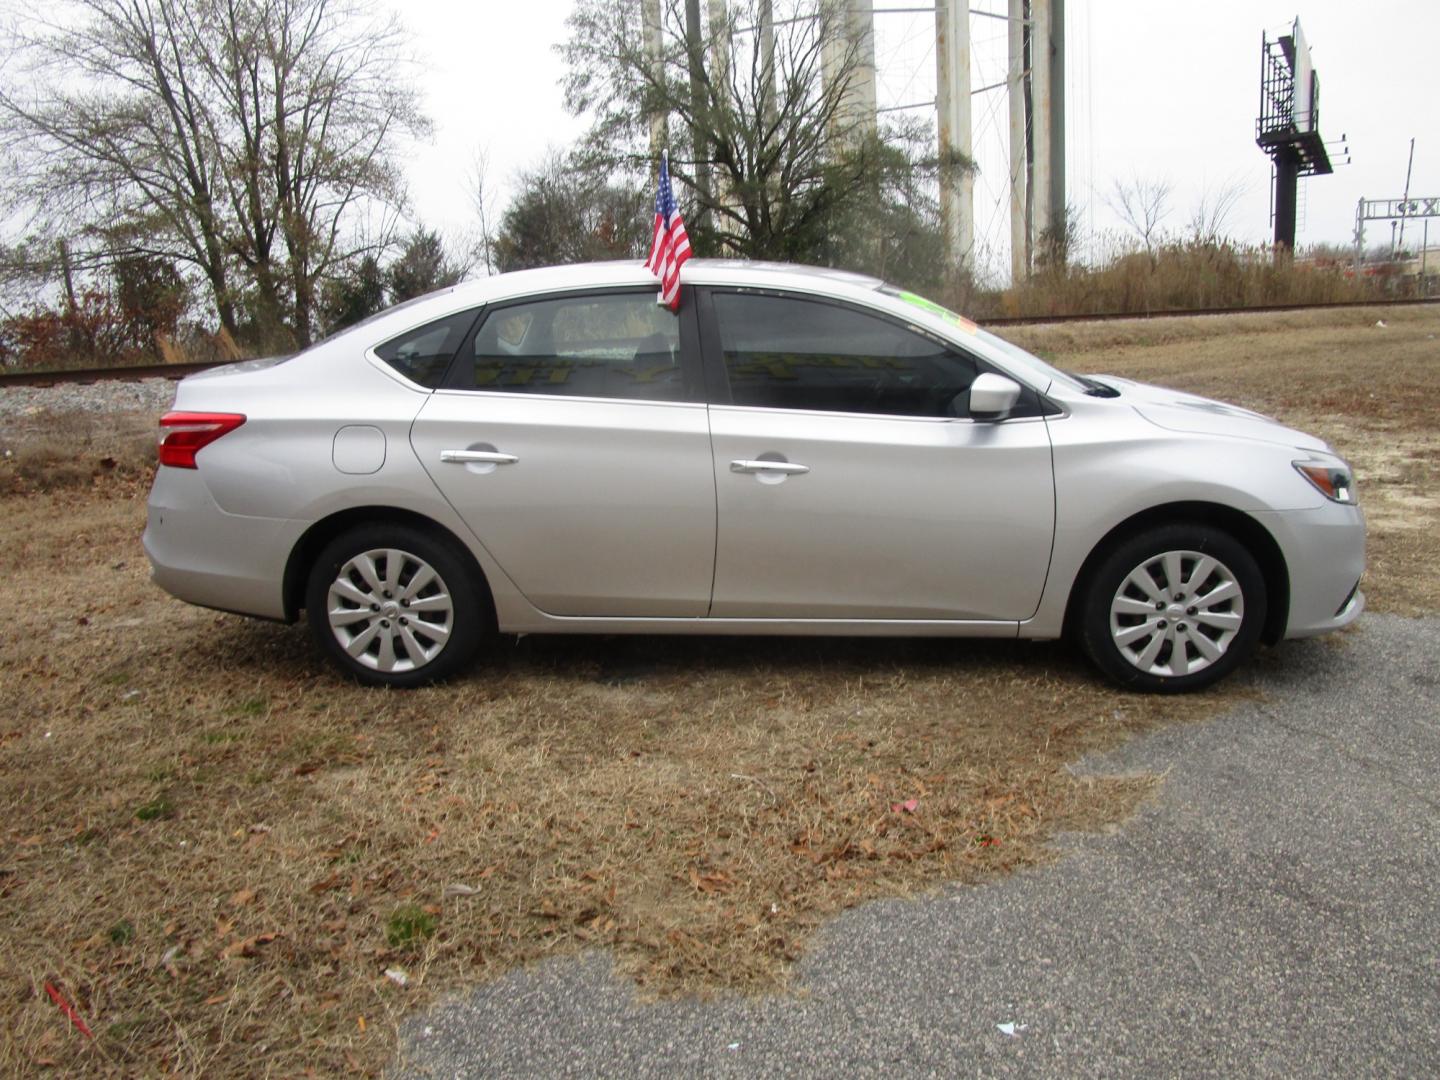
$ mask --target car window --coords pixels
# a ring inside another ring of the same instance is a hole
[[[654,291],[554,298],[513,305],[491,311],[477,331],[473,347],[473,374],[468,388],[516,393],[682,401],[686,397],[681,365],[679,322],[675,314],[657,304]]]
[[[376,354],[396,371],[415,382],[432,389],[441,385],[451,362],[475,319],[475,311],[469,311],[453,315],[410,331],[377,347]]]
[[[885,319],[824,301],[756,294],[715,292],[713,301],[727,374],[734,404],[778,408],[932,417],[965,416],[965,395],[978,372],[975,360],[931,338]]]

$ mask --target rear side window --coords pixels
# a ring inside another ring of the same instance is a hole
[[[450,364],[475,318],[475,313],[471,311],[457,314],[410,331],[379,346],[375,350],[378,356],[397,372],[414,382],[432,389],[438,388],[443,382]]]
[[[513,393],[668,401],[687,400],[681,362],[679,320],[675,314],[657,304],[652,292],[570,296],[511,305],[491,311],[475,335],[469,379],[463,369],[457,373],[468,389]]]
[[[969,387],[978,374],[977,362],[940,342],[885,319],[826,302],[757,294],[716,292],[712,295],[726,370],[734,404],[772,408],[927,417],[951,417],[967,415]]]

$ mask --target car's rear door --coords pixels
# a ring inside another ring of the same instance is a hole
[[[716,618],[1022,620],[1035,612],[1045,580],[1055,524],[1051,450],[1040,397],[1028,389],[1013,418],[997,423],[974,422],[966,415],[968,386],[985,365],[969,353],[900,321],[849,305],[790,294],[714,288],[701,293],[701,319],[712,398],[711,427],[719,518],[712,616]]]
[[[446,387],[431,395],[412,428],[412,444],[424,467],[502,569],[539,611],[565,616],[692,617],[705,615],[710,600],[715,536],[715,491],[692,302],[677,315],[657,305],[654,289],[594,291],[527,299],[489,308],[456,357]]]

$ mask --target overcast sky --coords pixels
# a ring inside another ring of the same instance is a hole
[[[1320,129],[1328,143],[1347,135],[1353,164],[1302,182],[1299,243],[1351,243],[1357,199],[1401,196],[1411,136],[1416,138],[1411,194],[1440,196],[1440,132],[1434,59],[1440,39],[1440,4],[1430,0],[1281,0],[1211,0],[1205,4],[1135,0],[1067,0],[1068,198],[1081,209],[1083,228],[1099,235],[1119,225],[1104,199],[1117,178],[1163,179],[1174,186],[1166,227],[1182,228],[1202,194],[1237,186],[1243,193],[1228,222],[1235,236],[1259,242],[1270,237],[1270,165],[1253,141],[1259,100],[1260,32],[1284,33],[1298,14],[1321,82]],[[426,105],[436,127],[431,141],[415,148],[409,175],[416,217],[453,232],[471,223],[468,166],[477,150],[485,152],[497,202],[507,197],[515,173],[577,137],[586,125],[564,111],[559,81],[565,69],[553,46],[564,40],[571,0],[412,0],[395,4],[414,37]],[[882,108],[934,99],[933,16],[877,13],[878,92]],[[983,259],[996,268],[1007,266],[1005,103],[1003,90],[974,98],[977,158],[976,218]],[[972,15],[973,87],[1004,79],[1004,23]],[[923,0],[875,0],[875,9],[923,7]],[[1370,223],[1366,244],[1390,239],[1387,223]],[[1004,11],[1005,0],[973,0],[972,10]],[[1440,246],[1440,219],[1432,223],[1431,246]]]

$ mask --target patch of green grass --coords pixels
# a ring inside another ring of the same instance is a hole
[[[108,931],[108,936],[112,944],[119,946],[127,945],[134,940],[136,932],[133,924],[128,920],[123,919],[111,927]]]
[[[167,797],[162,795],[142,804],[135,809],[134,816],[141,821],[149,821],[170,818],[174,816],[174,805]]]
[[[386,938],[389,945],[393,948],[406,948],[434,935],[436,927],[435,918],[416,904],[404,904],[394,910],[387,923]]]
[[[249,717],[256,717],[264,715],[268,708],[268,699],[264,697],[255,697],[244,700],[234,707],[234,711],[237,715]]]
[[[239,732],[221,730],[219,731],[209,731],[202,733],[202,741],[210,745],[223,745],[242,741],[245,736]]]

